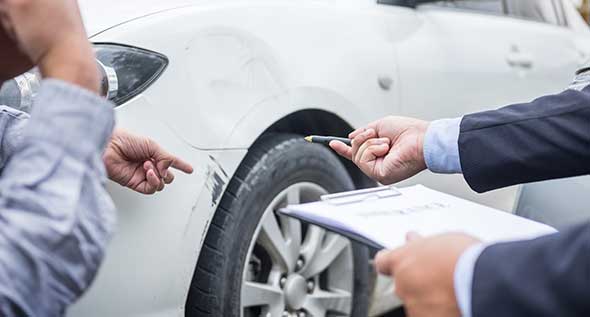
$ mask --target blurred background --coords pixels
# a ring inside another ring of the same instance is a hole
[[[578,9],[584,18],[585,21],[588,22],[590,21],[589,19],[590,13],[590,1],[588,0],[571,0]]]

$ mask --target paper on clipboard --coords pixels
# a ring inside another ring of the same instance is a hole
[[[403,188],[387,187],[323,196],[322,201],[298,205],[290,205],[280,210],[281,213],[327,229],[378,249],[386,248],[391,249],[404,245],[406,234],[411,231],[415,231],[425,236],[451,232],[462,232],[475,236],[485,242],[494,242],[529,239],[556,232],[554,228],[543,224],[430,189],[421,185]]]

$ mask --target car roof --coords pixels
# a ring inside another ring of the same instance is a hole
[[[80,9],[82,14],[88,35],[92,36],[117,25],[145,16],[159,12],[190,5],[200,2],[199,0],[79,0]]]

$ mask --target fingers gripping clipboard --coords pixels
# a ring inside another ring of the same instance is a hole
[[[297,205],[290,205],[280,210],[279,213],[326,229],[376,249],[392,249],[404,245],[406,234],[412,230],[426,236],[452,232],[463,232],[474,236],[486,242],[495,242],[528,239],[556,232],[555,228],[505,212],[471,202],[457,197],[433,190],[421,185],[403,188],[389,187],[381,187],[322,196],[321,201]]]

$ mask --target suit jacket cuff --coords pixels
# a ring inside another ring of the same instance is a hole
[[[457,302],[461,312],[462,317],[471,317],[472,315],[471,305],[472,295],[472,284],[475,265],[480,255],[486,247],[485,243],[471,246],[471,247],[464,251],[456,265],[454,275],[454,285]]]
[[[446,119],[433,121],[426,132],[423,149],[425,162],[429,170],[436,173],[441,173],[450,174],[462,172],[459,154],[458,142],[461,122],[462,118],[456,118],[454,119]]]

